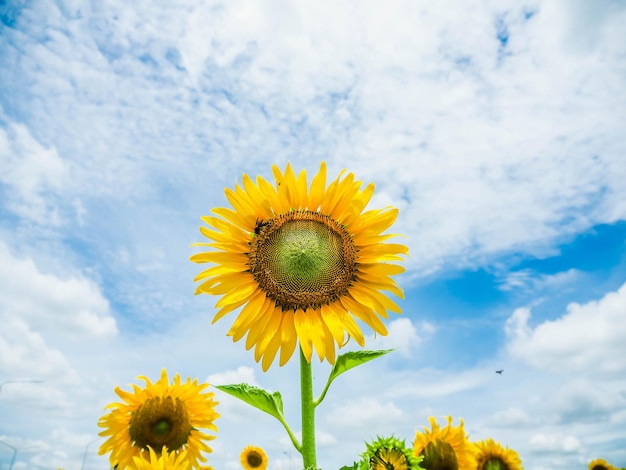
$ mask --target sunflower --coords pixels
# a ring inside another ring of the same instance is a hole
[[[517,452],[507,447],[503,448],[500,444],[492,439],[474,442],[476,452],[477,470],[523,470],[521,461]]]
[[[186,451],[187,457],[191,467],[198,467],[198,461],[207,461],[200,453],[213,451],[204,441],[215,439],[215,436],[210,436],[198,430],[200,428],[218,431],[213,421],[219,417],[214,408],[218,404],[213,401],[214,393],[201,393],[209,384],[198,384],[197,379],[191,382],[190,378],[182,384],[178,373],[170,386],[166,372],[163,368],[159,381],[153,384],[145,376],[138,376],[146,384],[144,388],[132,384],[133,392],[125,392],[118,387],[114,390],[125,403],[111,403],[104,408],[112,410],[100,418],[98,426],[106,429],[98,434],[109,437],[98,450],[100,455],[111,451],[110,461],[113,466],[117,465],[121,469],[136,469],[135,456],[150,462],[150,452],[160,453],[163,447],[176,454]]]
[[[464,425],[461,419],[459,427],[452,427],[452,416],[447,416],[448,425],[442,429],[433,417],[429,418],[432,430],[430,432],[425,426],[423,433],[417,432],[415,437],[414,446],[414,455],[422,455],[424,458],[421,464],[426,470],[476,470],[475,450],[469,442],[464,430]]]
[[[141,457],[134,456],[133,460],[137,470],[190,470],[190,465],[187,459],[187,452],[184,450],[179,453],[173,451],[169,453],[164,445],[159,455],[148,445],[149,455],[149,461]]]
[[[588,464],[588,470],[617,470],[614,466],[610,464],[603,459],[595,459]]]
[[[224,191],[233,208],[214,208],[212,216],[201,217],[212,229],[201,227],[200,232],[213,242],[193,244],[214,249],[191,256],[193,262],[215,264],[199,274],[194,281],[201,281],[195,292],[222,296],[215,305],[218,310],[213,323],[237,308],[243,307],[227,333],[237,342],[246,335],[246,349],[255,347],[254,356],[266,371],[280,349],[280,366],[284,365],[291,357],[298,341],[305,357],[309,363],[314,349],[321,361],[335,362],[335,343],[341,348],[351,337],[364,347],[364,335],[352,316],[370,326],[377,334],[386,335],[387,331],[379,317],[388,318],[388,311],[401,313],[400,308],[383,291],[389,291],[402,299],[404,293],[390,276],[402,273],[405,268],[387,261],[401,260],[408,250],[403,244],[382,243],[394,235],[381,233],[390,227],[397,217],[397,208],[363,211],[375,191],[372,183],[363,189],[351,172],[341,179],[342,173],[326,187],[326,166],[323,162],[308,188],[305,170],[296,175],[289,163],[283,175],[277,166],[272,166],[276,186],[259,176],[255,181],[244,174],[242,184]]]
[[[421,458],[414,456],[410,449],[407,448],[404,440],[400,440],[393,436],[385,438],[379,436],[376,441],[366,444],[367,451],[362,455],[363,458],[358,468],[362,470],[418,470],[422,469],[419,464]]]
[[[245,470],[266,470],[268,463],[268,458],[263,449],[259,447],[253,446],[252,445],[246,447],[242,452],[240,456],[240,460],[242,465]]]

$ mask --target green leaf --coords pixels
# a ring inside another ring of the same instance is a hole
[[[352,351],[339,355],[331,371],[325,387],[319,397],[314,401],[314,405],[317,406],[322,402],[331,384],[336,377],[350,369],[393,351],[393,349],[388,350],[372,350]]]
[[[283,412],[283,403],[282,398],[279,392],[270,393],[260,388],[249,385],[245,383],[240,384],[222,385],[214,386],[218,389],[245,402],[250,405],[259,409],[273,416],[282,422],[284,421]]]
[[[370,350],[352,351],[339,355],[331,371],[328,381],[330,383],[338,376],[346,371],[393,351],[393,349],[388,350]]]

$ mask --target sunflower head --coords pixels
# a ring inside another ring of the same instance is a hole
[[[376,440],[370,443],[366,443],[366,451],[362,455],[362,459],[358,466],[359,470],[414,470],[423,469],[420,465],[421,457],[417,457],[407,448],[404,440],[400,440],[393,436],[385,438],[378,436]]]
[[[476,470],[523,470],[522,463],[517,452],[507,447],[502,447],[500,443],[496,442],[492,439],[488,439],[474,443],[477,463]]]
[[[172,455],[165,456],[163,461],[168,462],[173,459],[180,453],[185,452],[190,467],[197,467],[199,461],[207,461],[200,452],[211,452],[211,448],[204,442],[216,438],[198,430],[201,429],[217,430],[214,422],[219,416],[215,411],[216,403],[213,399],[214,393],[201,393],[209,384],[198,384],[197,379],[192,382],[189,377],[185,383],[181,383],[180,375],[176,375],[171,385],[168,380],[167,373],[164,368],[160,378],[154,385],[147,377],[139,376],[146,384],[144,388],[133,385],[133,392],[125,392],[118,387],[114,390],[123,401],[109,404],[106,408],[111,410],[100,419],[98,425],[104,429],[99,435],[108,437],[99,450],[100,455],[110,452],[110,463],[121,468],[137,469],[136,458],[149,462],[153,453],[159,457],[165,447]]]
[[[588,465],[588,470],[618,470],[613,466],[603,459],[596,459],[591,461]]]
[[[237,341],[246,336],[246,349],[254,348],[255,359],[267,370],[280,350],[280,366],[289,360],[298,342],[309,363],[314,350],[320,359],[335,363],[336,350],[353,338],[363,347],[365,338],[355,319],[367,324],[378,334],[386,335],[387,331],[380,318],[387,318],[389,311],[401,313],[400,308],[382,290],[402,298],[403,293],[391,276],[402,273],[405,269],[391,262],[400,260],[409,250],[403,245],[384,242],[394,235],[382,233],[394,223],[398,209],[364,210],[373,194],[373,183],[362,189],[352,173],[339,177],[326,186],[326,166],[323,162],[309,187],[305,170],[296,175],[289,163],[284,173],[273,165],[274,185],[259,176],[254,182],[247,174],[234,190],[227,188],[224,193],[233,208],[213,208],[214,216],[201,217],[211,228],[201,227],[201,233],[212,242],[193,244],[208,247],[212,250],[192,255],[191,261],[214,264],[197,276],[194,281],[201,281],[195,292],[220,296],[214,322],[236,309],[242,308],[227,334]]]
[[[164,445],[158,454],[150,447],[148,447],[149,453],[149,459],[134,456],[133,460],[136,470],[191,470],[190,464],[187,458],[187,451],[182,451],[178,453],[172,451],[170,453]]]
[[[240,460],[242,465],[245,470],[266,470],[268,463],[268,458],[263,449],[262,448],[250,445],[245,448],[242,452],[240,456]]]
[[[413,451],[415,456],[423,456],[422,466],[427,470],[460,470],[476,468],[475,451],[474,447],[470,444],[463,428],[463,422],[461,419],[459,427],[452,427],[452,416],[447,417],[448,424],[442,429],[434,418],[430,417],[431,430],[425,427],[423,432],[417,432],[415,438]]]

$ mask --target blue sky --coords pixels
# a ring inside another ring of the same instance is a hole
[[[193,242],[200,241],[200,216],[227,204],[223,191],[247,174],[271,178],[271,164],[315,172],[324,159],[332,176],[345,167],[377,188],[370,207],[396,206],[401,212],[393,229],[410,248],[406,274],[397,278],[405,291],[402,315],[388,319],[389,337],[368,337],[367,348],[396,348],[395,352],[336,380],[318,414],[319,464],[329,470],[351,462],[377,434],[394,433],[410,441],[431,416],[463,418],[471,439],[493,437],[518,451],[527,470],[586,468],[586,462],[599,457],[626,467],[626,169],[626,72],[624,68],[626,3],[619,0],[500,1],[309,3],[180,1],[174,2],[12,1],[0,2],[0,381],[36,379],[43,383],[8,383],[0,390],[0,440],[18,449],[15,469],[81,468],[107,469],[107,458],[97,456],[97,423],[117,384],[127,388],[139,374],[157,379],[161,368],[218,384],[244,381],[283,393],[289,421],[298,429],[297,366],[292,364],[263,373],[244,346],[225,337],[231,317],[211,325],[215,299],[193,296],[198,266],[189,262]],[[237,469],[239,453],[248,443],[265,447],[273,470],[296,468],[296,456],[279,424],[217,392],[221,417],[210,463],[216,469]],[[322,388],[329,365],[313,364],[317,388]],[[8,468],[12,452],[1,446],[0,469]]]

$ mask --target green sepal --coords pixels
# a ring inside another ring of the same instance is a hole
[[[359,468],[359,463],[357,462],[355,462],[351,465],[349,465],[341,467],[339,470],[358,470]]]
[[[282,422],[284,420],[283,411],[283,402],[280,392],[275,392],[271,394],[265,390],[257,387],[251,386],[245,383],[240,384],[220,385],[214,386],[218,389],[245,402],[250,405],[259,409],[273,416]]]

